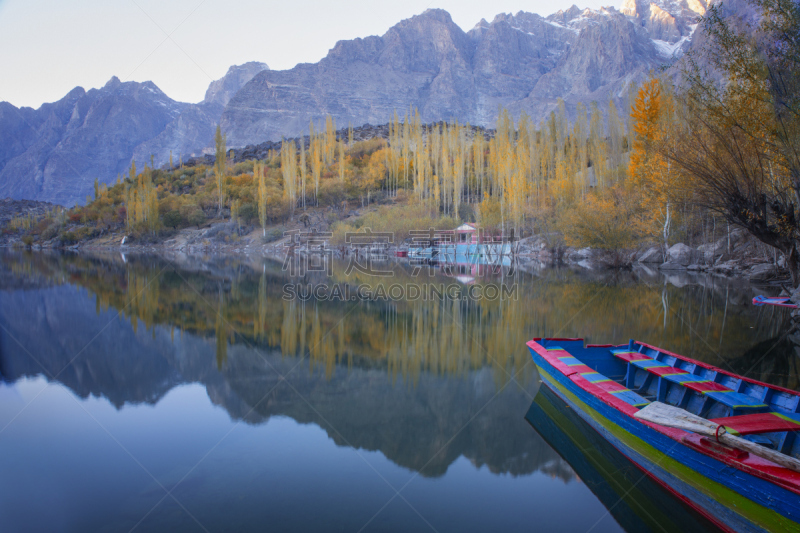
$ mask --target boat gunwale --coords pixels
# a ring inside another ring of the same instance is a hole
[[[780,386],[774,385],[744,376],[739,375],[721,368],[680,354],[675,353],[641,341],[633,340],[637,344],[664,354],[677,358],[689,363],[698,365],[708,370],[715,371],[736,379],[741,379],[755,385],[763,386],[773,390],[787,393],[796,396],[800,396],[800,392]],[[610,348],[614,347],[619,348],[628,347],[630,344],[586,344],[584,348]],[[531,340],[537,342],[542,340],[553,341],[586,341],[582,338],[549,338],[535,337]]]

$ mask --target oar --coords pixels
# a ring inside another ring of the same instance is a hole
[[[750,441],[727,433],[724,428],[715,423],[695,415],[683,409],[658,402],[653,402],[636,413],[635,417],[660,425],[684,430],[715,438],[720,442],[737,449],[743,450],[773,462],[779,465],[800,473],[800,461],[790,456],[783,454]]]

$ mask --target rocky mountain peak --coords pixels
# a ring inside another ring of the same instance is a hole
[[[121,82],[117,76],[112,76],[109,80],[104,86],[103,89],[112,89],[120,85],[122,83]]]
[[[264,70],[269,70],[268,64],[260,62],[248,62],[241,65],[237,65],[231,66],[223,77],[210,83],[205,95],[203,103],[208,104],[218,104],[224,107],[241,87],[252,79],[255,75]]]
[[[412,18],[405,20],[411,23],[427,19],[436,21],[445,24],[453,24],[452,18],[449,12],[443,9],[437,8],[429,8],[419,15],[412,16]]]
[[[546,17],[531,13],[499,14],[490,23],[482,19],[467,35],[444,10],[432,9],[394,25],[384,35],[340,42],[317,65],[299,65],[287,71],[264,71],[255,76],[228,104],[221,121],[231,147],[242,147],[269,139],[302,134],[310,120],[319,120],[329,113],[340,123],[385,123],[395,111],[416,107],[426,121],[457,119],[463,122],[492,126],[500,105],[517,115],[523,111],[538,121],[552,110],[561,97],[571,106],[596,100],[606,106],[611,95],[621,100],[630,81],[647,77],[649,72],[682,53],[693,33],[695,16],[704,10],[704,0],[625,0],[622,12],[610,7],[596,10],[571,7]],[[284,113],[290,104],[293,113]]]
[[[549,19],[556,19],[561,20],[566,22],[575,18],[581,15],[586,10],[578,7],[577,5],[573,4],[571,7],[565,10],[559,10],[547,17]]]
[[[691,36],[696,19],[705,14],[708,4],[705,0],[624,0],[620,11],[648,30],[652,39],[663,42],[673,44],[678,42],[683,38]]]
[[[466,35],[463,31],[452,19],[449,13],[441,9],[428,9],[421,14],[402,21],[390,28],[382,38],[387,44],[399,38],[406,42],[411,39],[416,40],[440,42],[444,40],[458,41],[464,39]]]
[[[71,101],[81,97],[85,95],[86,91],[83,87],[78,86],[71,90],[65,97],[62,101],[65,100]],[[43,105],[48,105],[47,103]]]
[[[475,25],[473,29],[477,29],[486,28],[490,25],[489,24],[484,17],[479,22],[479,23]]]
[[[38,199],[69,206],[82,201],[92,189],[95,177],[106,183],[111,182],[130,165],[132,156],[139,145],[156,136],[188,106],[170,99],[152,82],[122,82],[115,76],[101,88],[85,91],[79,87],[57,102],[45,104],[36,110],[28,108],[18,109],[9,105],[8,112],[0,114],[0,189],[0,195],[21,199]],[[149,160],[148,153],[140,162]]]

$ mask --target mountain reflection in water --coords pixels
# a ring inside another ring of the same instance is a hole
[[[556,490],[536,476],[537,472],[565,486],[572,500],[602,509],[578,481],[572,468],[522,419],[540,385],[524,342],[535,336],[582,336],[590,342],[623,342],[634,337],[783,386],[799,386],[794,346],[781,339],[788,327],[789,314],[783,310],[751,307],[752,290],[728,280],[708,277],[663,277],[645,272],[600,273],[547,270],[477,277],[478,285],[516,284],[518,298],[504,301],[437,300],[351,302],[282,300],[284,283],[454,283],[440,271],[414,278],[406,264],[398,264],[391,280],[344,273],[344,265],[336,265],[331,280],[318,274],[290,281],[277,262],[258,259],[239,260],[216,258],[175,262],[148,256],[102,256],[13,253],[0,255],[0,372],[5,383],[31,384],[43,378],[62,385],[86,403],[96,396],[123,413],[128,408],[151,405],[158,410],[185,385],[202,386],[209,399],[234,421],[257,427],[285,418],[320,428],[337,447],[379,453],[393,464],[428,479],[456,479],[462,457],[478,472],[484,468],[504,484],[495,494],[507,494],[523,476],[555,495]],[[437,531],[474,529],[500,523],[488,516],[481,523],[478,508],[455,517],[440,510],[434,520]],[[464,505],[482,489],[467,485],[470,495],[429,497],[431,506],[442,509]],[[518,509],[543,523],[558,523],[556,503]],[[174,481],[187,494],[209,480],[177,477]],[[242,482],[238,474],[208,473],[220,487]],[[287,531],[311,527],[299,517],[285,518]],[[151,529],[179,527],[156,512]],[[360,510],[365,519],[353,519],[356,531],[382,504]],[[0,412],[0,426],[14,427],[16,412]],[[160,487],[149,486],[141,497],[160,499]],[[574,527],[592,526],[592,519],[572,517]],[[227,514],[218,510],[202,520],[222,520]],[[16,461],[35,460],[26,449]],[[252,510],[246,497],[239,512]],[[511,523],[522,523],[519,516],[508,516]],[[98,524],[81,521],[82,527],[93,528]],[[261,522],[244,522],[243,530]],[[616,530],[611,522],[601,530]]]

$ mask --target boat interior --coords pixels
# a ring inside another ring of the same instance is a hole
[[[635,407],[642,408],[654,400],[681,408],[723,426],[727,432],[788,455],[800,459],[800,439],[796,434],[800,429],[800,394],[745,379],[712,366],[661,351],[654,347],[633,341],[626,345],[584,345],[582,340],[542,339],[537,341],[550,352],[562,350],[556,354],[559,360],[594,385]]]

